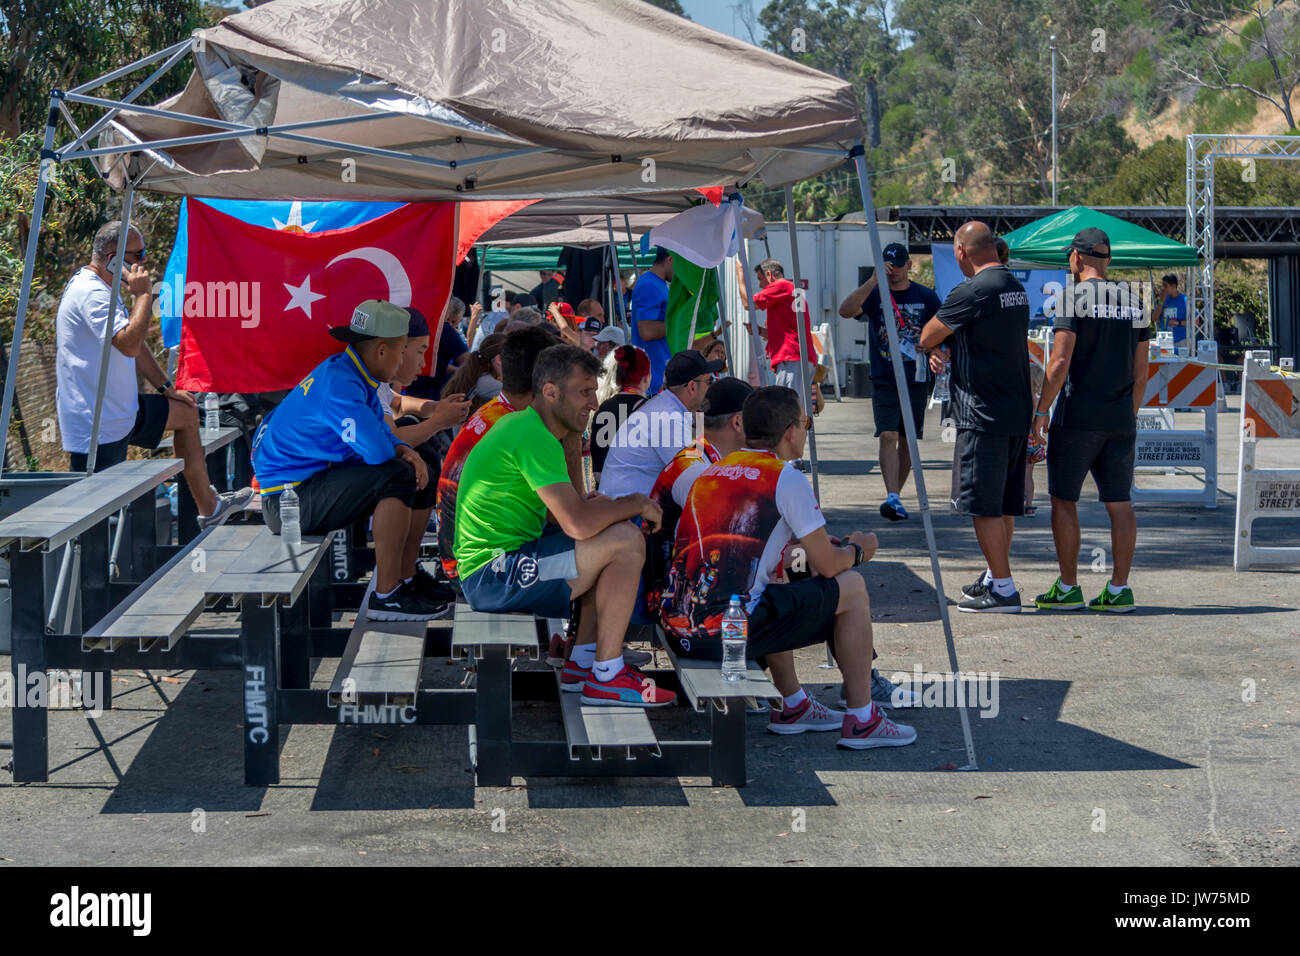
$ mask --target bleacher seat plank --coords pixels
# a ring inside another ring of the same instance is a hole
[[[18,541],[23,551],[41,547],[47,552],[55,550],[168,479],[180,473],[185,465],[181,459],[162,458],[126,461],[63,487],[0,522],[0,549]]]
[[[200,438],[205,455],[210,454],[227,446],[242,434],[242,429],[234,426],[225,426],[212,433],[205,429],[200,429]],[[162,439],[157,447],[161,450],[170,450],[174,443],[174,436],[170,434]],[[200,422],[204,411],[200,407]]]
[[[538,638],[535,620],[531,615],[517,614],[498,614],[473,611],[467,604],[457,603],[454,607],[454,616],[452,646],[453,654],[477,648],[504,647],[508,649],[523,647],[534,649],[538,648]]]
[[[365,612],[373,584],[373,579],[362,599],[360,610],[329,691],[328,699],[331,706],[347,703],[408,706],[414,704],[419,688],[427,623],[422,621],[400,622],[370,620]],[[344,685],[351,678],[351,685]]]
[[[559,694],[563,721],[570,759],[578,760],[578,749],[588,748],[599,759],[599,750],[613,748],[624,750],[631,756],[632,747],[651,747],[657,757],[660,753],[658,742],[645,709],[584,705],[579,693],[566,693],[561,690]]]
[[[251,525],[223,525],[204,532],[138,587],[105,618],[87,632],[82,646],[104,647],[104,640],[111,651],[123,639],[138,639],[142,648],[163,641],[168,651],[205,609],[208,588],[256,538],[261,529]]]
[[[285,599],[290,603],[296,602],[328,548],[334,532],[321,536],[304,536],[300,545],[289,551],[280,537],[263,526],[254,539],[223,572],[208,589],[208,594],[244,595],[252,594]]]
[[[719,662],[677,657],[670,642],[660,628],[655,629],[661,647],[667,653],[679,679],[681,689],[697,712],[703,712],[709,701],[716,701],[724,710],[730,701],[740,699],[779,701],[782,695],[755,661],[749,661],[745,681],[723,680]]]

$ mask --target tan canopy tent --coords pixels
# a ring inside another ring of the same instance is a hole
[[[855,98],[850,84],[635,0],[534,0],[526,4],[470,0],[276,0],[194,34],[194,71],[185,90],[153,111],[124,109],[103,132],[101,147],[140,146],[138,188],[195,195],[250,198],[421,200],[454,198],[469,191],[488,199],[607,195],[739,183],[761,171],[766,183],[794,182],[840,164],[861,134]],[[106,152],[100,165],[120,186],[122,173]],[[178,118],[177,113],[208,119],[204,125]]]

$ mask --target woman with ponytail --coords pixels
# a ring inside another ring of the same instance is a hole
[[[443,395],[463,393],[470,402],[470,414],[500,393],[502,386],[501,380],[500,355],[505,339],[503,334],[495,333],[485,337],[477,351],[471,353],[467,361],[460,366],[444,388]]]
[[[617,391],[602,402],[594,416],[591,427],[592,441],[592,465],[597,481],[615,433],[635,408],[645,401],[651,378],[651,365],[649,355],[636,345],[626,345],[613,350],[606,359],[611,373],[605,383],[612,384]]]

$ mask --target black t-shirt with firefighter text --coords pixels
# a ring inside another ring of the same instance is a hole
[[[1126,284],[1100,279],[1089,279],[1073,285],[1067,292],[1063,306],[1054,321],[1054,330],[1074,333],[1076,338],[1066,379],[1053,416],[1053,425],[1077,430],[1129,433],[1136,431],[1136,416],[1133,404],[1136,356],[1139,344],[1151,339],[1150,318],[1137,296],[1131,294]]]
[[[951,413],[958,428],[1006,435],[1027,435],[1032,425],[1033,408],[1027,340],[1030,314],[1028,295],[1021,284],[1004,265],[985,268],[953,289],[935,317],[954,332],[947,343],[951,352]]]

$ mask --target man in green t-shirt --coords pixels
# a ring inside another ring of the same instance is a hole
[[[598,363],[592,354],[572,345],[557,345],[540,352],[533,368],[533,401],[529,408],[503,416],[479,441],[465,461],[457,492],[454,551],[463,591],[471,607],[478,611],[531,613],[543,617],[567,617],[574,597],[581,602],[579,633],[561,678],[563,690],[583,693],[584,704],[651,708],[671,704],[676,694],[662,689],[623,662],[622,645],[634,605],[645,553],[641,531],[629,520],[639,518],[651,532],[661,520],[661,509],[643,493],[612,499],[597,495],[584,500],[569,479],[562,442],[581,434],[596,406]],[[546,526],[548,510],[557,525]]]

